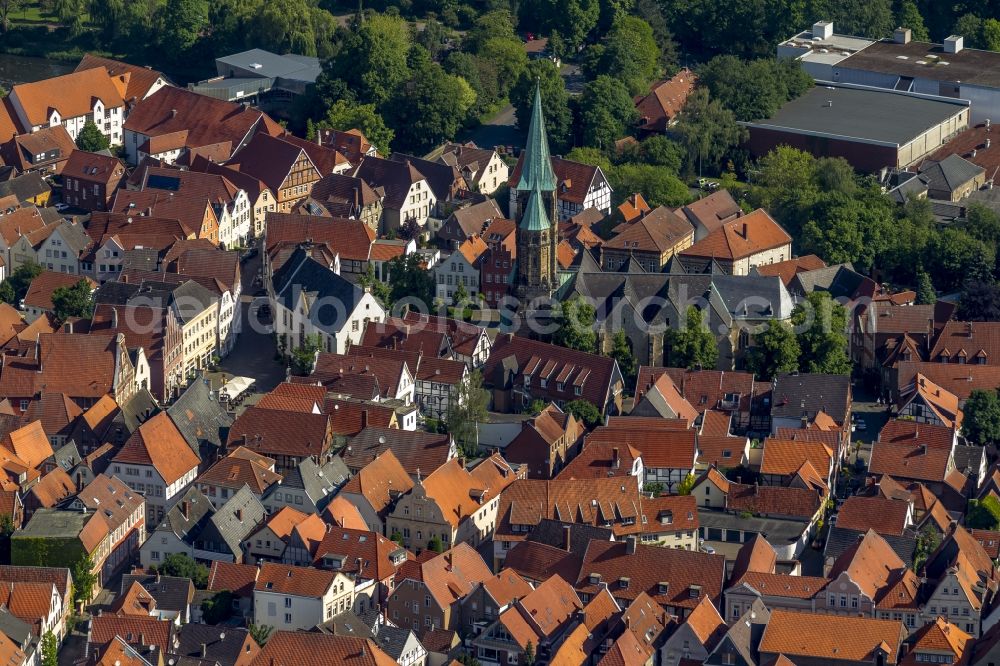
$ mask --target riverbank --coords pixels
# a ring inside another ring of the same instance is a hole
[[[78,60],[69,62],[45,58],[0,53],[0,85],[7,89],[16,84],[28,83],[69,73],[73,71]]]

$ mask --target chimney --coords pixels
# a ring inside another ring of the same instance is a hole
[[[361,428],[362,430],[368,427],[368,410],[364,409],[361,413]]]
[[[568,553],[571,549],[571,539],[572,529],[571,525],[564,525],[563,530],[563,546]]]
[[[621,462],[619,452],[619,447],[614,447],[612,451],[612,468],[616,470],[620,468],[620,464]]]
[[[235,516],[238,521],[242,522],[243,520],[243,513],[242,509],[237,509],[235,512]]]
[[[742,224],[742,229],[741,236],[745,239],[749,238],[748,237],[748,226],[745,220]]]
[[[186,499],[180,503],[180,507],[181,513],[185,519],[189,519],[189,503]]]
[[[956,54],[962,51],[964,47],[964,37],[956,35],[951,35],[944,40],[943,49],[945,53]]]
[[[446,566],[446,570],[450,572],[453,570],[452,561],[452,554],[449,550],[445,555]]]
[[[911,40],[912,33],[910,28],[900,27],[893,32],[893,43],[907,45]]]
[[[973,323],[968,321],[967,326],[967,337],[971,339],[974,335],[974,330]]]
[[[626,538],[626,553],[629,555],[634,555],[636,550],[636,537],[633,535],[631,535]]]

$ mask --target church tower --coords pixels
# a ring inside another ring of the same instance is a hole
[[[539,296],[550,296],[559,286],[558,269],[556,248],[558,241],[556,198],[557,181],[552,166],[542,110],[540,91],[537,85],[519,181],[515,184],[517,211],[510,211],[517,221],[517,266],[515,292],[523,304]]]

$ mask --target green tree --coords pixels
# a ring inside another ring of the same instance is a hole
[[[518,127],[526,132],[529,125],[536,83],[540,89],[547,133],[552,151],[556,153],[563,152],[570,142],[572,119],[565,84],[556,66],[548,59],[531,61],[509,91],[509,99],[515,110]]]
[[[693,473],[689,473],[678,485],[676,492],[677,495],[690,495],[694,485],[697,479]]]
[[[925,25],[924,20],[915,2],[911,0],[902,0],[899,5],[896,22],[899,26],[910,28],[911,32],[911,36],[914,41],[925,42],[930,41],[930,35]]]
[[[967,528],[995,531],[1000,527],[1000,501],[991,495],[987,495],[981,500],[971,500],[968,506],[965,523]]]
[[[262,48],[281,53],[294,53],[309,56],[317,56],[316,35],[313,28],[313,16],[310,5],[304,0],[271,0],[262,3],[252,25],[251,36],[254,42]]]
[[[800,353],[799,367],[811,373],[850,374],[851,364],[847,354],[847,312],[843,306],[833,301],[828,292],[815,291],[807,295],[806,301],[797,306],[792,315],[793,325],[801,329],[799,336]]]
[[[258,645],[263,646],[266,644],[270,637],[273,630],[272,626],[261,624],[260,625],[252,623],[248,625],[248,632],[253,639]]]
[[[553,312],[553,323],[558,327],[552,336],[552,343],[559,346],[591,353],[595,352],[596,344],[596,337],[595,328],[596,315],[594,307],[578,295],[561,303]]]
[[[159,43],[173,58],[176,62],[181,63],[188,52],[195,44],[204,29],[208,26],[209,6],[207,0],[167,0],[160,10],[159,31]]]
[[[982,39],[984,48],[993,51],[1000,51],[1000,20],[993,18],[986,18],[982,23]]]
[[[497,80],[500,85],[499,95],[505,95],[513,83],[518,79],[528,66],[528,58],[525,50],[520,40],[509,38],[491,38],[485,42],[477,54],[481,58],[489,62],[494,63],[497,69]]]
[[[233,612],[232,606],[234,597],[231,591],[227,590],[223,590],[218,592],[210,598],[204,600],[201,605],[202,617],[205,624],[216,625],[224,622],[232,616]]]
[[[976,389],[971,392],[963,408],[964,416],[962,427],[962,433],[971,442],[978,445],[986,445],[1000,442],[1000,395],[997,390],[988,390]]]
[[[482,373],[478,370],[474,370],[460,383],[456,396],[448,402],[448,411],[446,418],[448,430],[466,455],[471,458],[478,456],[479,452],[478,432],[479,424],[488,421],[489,392],[482,387]]]
[[[379,154],[385,156],[390,153],[390,144],[394,137],[394,132],[385,123],[382,117],[376,110],[374,104],[360,104],[345,100],[338,100],[329,107],[325,119],[318,122],[317,127],[346,131],[353,129],[360,130],[375,148]]]
[[[522,29],[548,35],[553,30],[559,30],[561,35],[572,51],[581,46],[596,26],[600,17],[600,6],[598,0],[537,0],[531,3],[522,3],[518,13]]]
[[[385,110],[386,119],[395,132],[396,140],[404,150],[424,152],[446,141],[453,139],[465,120],[475,101],[475,93],[464,79],[447,73],[439,64],[428,61],[414,68],[413,76],[398,88],[391,103]]]
[[[60,287],[54,290],[51,298],[54,308],[54,315],[59,322],[63,322],[72,317],[89,318],[93,313],[94,304],[93,299],[93,286],[88,280],[82,279],[70,287]]]
[[[24,5],[24,0],[0,0],[0,29],[5,33],[9,31],[11,23],[10,19],[12,14],[13,14]]]
[[[176,553],[165,556],[162,564],[157,567],[157,572],[164,575],[191,579],[197,589],[203,589],[207,586],[209,570],[206,566],[197,562],[189,556],[183,553]]]
[[[87,120],[84,126],[78,134],[76,141],[76,146],[81,150],[89,152],[95,152],[106,149],[110,147],[110,139],[102,133],[92,120]]]
[[[81,557],[74,566],[72,572],[74,601],[78,604],[84,604],[89,603],[92,597],[93,590],[98,581],[97,576],[93,571],[94,567],[94,562],[92,558],[88,557]]]
[[[596,69],[591,75],[605,74],[616,78],[625,84],[631,95],[637,95],[646,91],[649,84],[660,70],[660,50],[654,36],[652,27],[644,19],[633,16],[623,16],[616,20],[613,26],[601,43],[603,47]]]
[[[444,552],[444,548],[443,544],[441,540],[437,535],[433,535],[428,542],[428,550],[435,553],[440,553]]]
[[[433,60],[437,60],[439,55],[443,50],[447,42],[451,35],[451,30],[433,17],[430,17],[424,24],[423,28],[417,32],[414,39],[415,43],[419,44],[425,48]]]
[[[633,386],[637,372],[637,362],[631,344],[623,329],[619,329],[615,333],[612,339],[612,347],[609,356],[615,359],[618,365],[626,386]]]
[[[627,88],[621,81],[606,75],[599,75],[597,79],[585,84],[579,105],[579,113],[584,145],[596,146],[604,150],[610,150],[618,139],[630,133],[638,117],[638,113]]]
[[[56,638],[52,631],[48,629],[43,636],[41,642],[41,666],[58,666],[58,643]]]
[[[508,9],[498,9],[483,14],[476,19],[473,26],[464,36],[462,42],[462,49],[467,52],[476,53],[482,50],[487,41],[494,39],[520,41],[516,32],[515,19]]]
[[[601,168],[607,175],[611,173],[613,169],[611,162],[606,153],[595,147],[575,147],[566,154],[566,159]]]
[[[407,59],[411,49],[411,35],[407,22],[398,16],[376,13],[367,16],[362,24],[348,36],[338,54],[324,64],[324,70],[317,84],[321,88],[332,79],[342,79],[363,103],[374,103],[377,107],[387,102],[410,75]]]
[[[655,497],[660,495],[666,493],[667,489],[665,485],[661,482],[648,482],[643,485],[642,490],[643,493],[651,495]]]
[[[565,404],[563,411],[571,414],[579,421],[589,428],[594,427],[603,423],[603,419],[600,409],[588,400],[582,399],[576,399]]]
[[[0,301],[10,304],[16,304],[16,297],[14,289],[9,280],[3,280],[0,284]]]
[[[743,141],[746,135],[746,130],[736,123],[736,119],[732,112],[717,101],[710,99],[708,92],[702,88],[698,88],[688,97],[674,129],[680,144],[684,147],[687,158],[685,167],[689,173],[702,173],[704,168],[718,169],[726,156]]]
[[[797,371],[800,352],[799,344],[793,331],[787,323],[770,319],[764,331],[756,335],[752,346],[747,356],[748,369],[755,374],[758,380],[770,381],[776,374]]]
[[[962,321],[1000,321],[1000,286],[990,281],[979,279],[975,279],[965,282],[956,313],[956,318]]]
[[[613,167],[606,175],[620,198],[636,192],[642,193],[645,200],[653,207],[662,206],[677,207],[691,202],[692,198],[689,188],[675,175],[665,168],[652,165],[628,163]]]
[[[877,39],[881,39],[890,35],[894,27],[894,15],[892,9],[892,0],[820,0],[815,3],[814,9],[823,13],[822,15],[832,20],[841,34],[857,35]]]
[[[916,543],[916,547],[913,559],[913,571],[919,572],[924,564],[932,553],[936,551],[941,541],[941,535],[932,524],[927,524],[918,532]]]
[[[358,277],[358,285],[363,289],[369,289],[371,292],[387,310],[391,309],[391,290],[390,286],[376,277],[375,272],[374,263],[369,263],[366,272]]]
[[[748,121],[766,118],[774,114],[782,104],[799,96],[813,86],[813,81],[796,60],[777,60],[773,58],[763,58],[750,61],[744,61],[733,55],[716,56],[699,70],[699,85],[706,87],[710,96],[732,111],[738,121]]]
[[[425,268],[419,255],[413,253],[395,258],[390,263],[389,283],[390,289],[390,301],[395,304],[404,299],[408,300],[426,308],[430,306],[434,299],[436,285],[433,274]]]
[[[983,36],[983,22],[979,17],[972,13],[966,13],[959,17],[956,21],[951,34],[962,35],[964,38],[964,46],[967,48],[986,48]]]
[[[292,372],[296,375],[301,376],[309,375],[313,370],[316,360],[316,355],[321,349],[321,339],[319,334],[312,336],[306,336],[301,342],[299,346],[291,350],[290,359]]]
[[[706,315],[696,307],[692,305],[686,311],[684,327],[677,329],[669,329],[667,335],[669,346],[668,356],[670,365],[674,367],[714,369],[718,358],[718,349],[715,337],[709,329]]]
[[[24,298],[31,283],[43,270],[39,264],[32,262],[28,262],[21,265],[11,273],[7,281],[14,291],[15,301],[19,301]]]
[[[525,662],[526,666],[533,666],[535,662],[536,655],[535,654],[535,650],[533,642],[529,640],[525,648],[524,655]]]
[[[921,268],[917,273],[917,304],[928,305],[936,303],[937,298],[935,290],[929,274]]]

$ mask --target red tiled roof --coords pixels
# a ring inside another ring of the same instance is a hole
[[[826,263],[816,255],[811,254],[771,264],[761,265],[756,267],[757,274],[764,276],[776,276],[780,278],[783,284],[787,286],[795,275],[801,272],[820,269],[826,267]]]
[[[653,83],[650,87],[649,93],[635,100],[636,107],[640,117],[640,129],[651,132],[665,132],[667,128],[681,111],[688,96],[694,88],[697,78],[691,71],[685,68],[671,78]]]
[[[166,412],[160,412],[141,425],[126,442],[122,449],[112,459],[117,462],[153,466],[161,476],[166,484],[171,484],[198,466],[199,460]]]
[[[551,157],[551,163],[552,169],[556,177],[558,188],[557,195],[559,199],[582,205],[594,180],[600,171],[599,167],[588,165],[557,157]],[[523,150],[517,163],[511,172],[508,183],[511,187],[515,186],[520,179],[524,156]]]
[[[329,666],[333,664],[345,666],[394,666],[398,663],[387,655],[373,640],[360,637],[296,631],[276,631],[249,666]]]
[[[269,562],[264,562],[261,567],[253,590],[265,592],[314,598],[321,598],[334,582],[336,576],[334,572],[307,567],[301,567]]]
[[[77,275],[51,271],[43,271],[31,281],[24,299],[25,306],[51,311],[55,308],[52,302],[52,295],[57,289],[74,287],[81,280],[87,283],[93,289],[97,289],[97,284],[89,278]]]
[[[771,616],[762,636],[759,649],[762,657],[781,654],[788,655],[793,659],[799,656],[816,660],[835,659],[850,662],[874,662],[874,650],[882,647],[887,649],[886,664],[896,664],[899,657],[900,645],[904,631],[901,621],[881,620],[868,617],[860,617],[797,612],[776,608],[771,611]]]
[[[52,111],[56,110],[63,121],[92,113],[95,101],[100,100],[107,109],[124,107],[121,94],[114,84],[107,71],[103,69],[89,69],[30,83],[20,84],[13,87],[10,94],[17,99],[31,124],[44,126],[48,125]]]
[[[909,506],[909,502],[881,497],[866,497],[854,496],[847,499],[842,506],[837,516],[837,527],[864,532],[873,529],[881,535],[901,536],[906,529]]]
[[[791,245],[791,238],[781,226],[762,209],[758,209],[753,212],[726,222],[690,247],[681,251],[681,255],[732,261],[743,259],[758,253]]]

